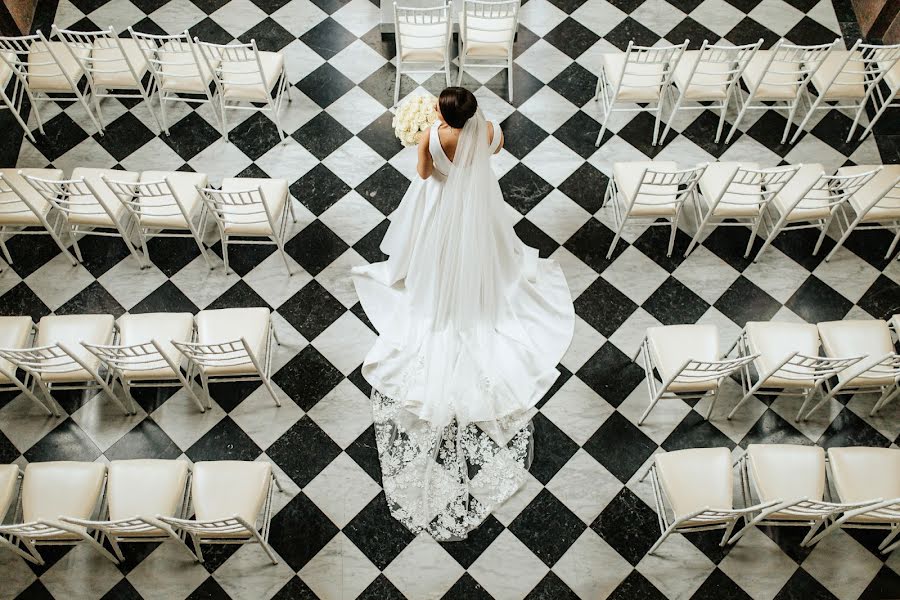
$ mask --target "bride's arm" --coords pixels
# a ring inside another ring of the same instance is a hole
[[[492,121],[487,121],[488,135],[488,141],[489,145],[493,143],[495,129]],[[501,130],[500,134],[501,138],[499,143],[493,153],[494,154],[498,154],[503,147],[505,141]]]
[[[430,136],[427,131],[418,145],[418,156],[417,171],[421,179],[428,179],[431,175],[433,171],[433,160],[429,148],[429,142]]]

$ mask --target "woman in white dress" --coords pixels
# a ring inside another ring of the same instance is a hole
[[[380,249],[390,256],[387,261],[354,269],[354,281],[361,303],[379,335],[361,370],[373,389],[374,418],[385,492],[393,515],[416,533],[426,531],[439,540],[462,539],[523,484],[532,456],[532,419],[536,405],[559,376],[556,367],[572,340],[574,319],[572,299],[562,270],[554,261],[539,259],[537,251],[524,245],[514,233],[515,211],[505,203],[489,158],[502,147],[503,135],[498,125],[485,120],[471,91],[456,87],[444,89],[438,100],[439,119],[418,145],[418,174],[394,214]]]

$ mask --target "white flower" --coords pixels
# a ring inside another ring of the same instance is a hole
[[[405,147],[416,144],[420,141],[422,136],[435,122],[437,114],[434,107],[436,99],[430,95],[414,95],[406,98],[397,109],[392,120],[392,126],[397,137]]]

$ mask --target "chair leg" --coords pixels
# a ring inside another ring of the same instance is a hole
[[[675,524],[671,524],[660,537],[649,550],[647,554],[653,555],[656,551],[675,529]]]
[[[825,261],[828,262],[843,245],[858,224],[861,218],[857,218],[848,226],[846,231],[842,233],[842,234],[835,246],[825,257]]]
[[[804,128],[816,110],[818,109],[822,102],[822,95],[816,97],[816,99],[811,105],[809,110],[804,118],[801,122],[797,130],[791,139],[791,144],[795,143],[800,136],[804,129]]]
[[[834,213],[837,208],[832,210],[832,211],[829,217],[822,226],[821,232],[818,238],[812,254],[816,255],[820,249],[826,235],[828,229],[830,225],[834,218]]]
[[[401,63],[398,55],[395,80],[394,97],[394,106],[398,105],[399,99],[401,79]]]
[[[801,91],[798,91],[798,95],[793,102],[790,107],[789,114],[787,118],[781,141],[782,144],[786,143],[790,132],[790,128],[793,123],[794,118],[796,114],[797,109],[799,105],[799,100]]]
[[[889,258],[896,248],[900,239],[900,224],[898,224],[897,232],[885,255],[885,259]]]
[[[658,402],[662,396],[665,390],[661,385],[660,389],[651,401],[649,405],[640,418],[637,425],[642,425],[645,420],[649,414]],[[646,377],[653,377],[653,373],[648,373]]]
[[[674,244],[677,231],[677,225],[679,218],[679,213],[676,213],[675,217],[672,219],[671,226],[671,230],[669,242],[667,250],[667,257],[671,257],[674,248]]]
[[[718,397],[721,384],[721,381],[719,381],[715,390],[712,396],[705,418],[708,421],[710,418]]]
[[[752,248],[754,242],[762,220],[762,214],[758,215],[751,228],[749,237],[747,245],[745,249],[744,258],[748,257]]]
[[[676,103],[671,112],[667,123],[661,138],[658,140],[658,144],[662,146],[662,142],[666,139],[671,128],[672,123],[683,101],[684,95],[682,91],[677,98]],[[657,116],[659,117],[659,113],[661,113],[661,108]]]
[[[782,216],[773,228],[769,235],[767,237],[759,251],[754,258],[752,262],[758,262],[760,257],[773,241],[775,237],[779,234],[784,223],[786,218]]]
[[[511,105],[513,101],[513,62],[511,52],[510,54],[508,64],[508,100]]]
[[[624,218],[616,233],[607,253],[606,258],[609,259],[612,255],[619,240],[621,236],[621,233],[624,228],[626,222]]]
[[[899,534],[900,536],[900,525],[894,527],[892,531],[887,535],[883,541],[879,544],[878,549],[884,551]]]
[[[206,405],[208,411],[212,408],[212,401],[209,386],[209,382],[208,377],[205,372],[201,370],[200,373],[202,387],[204,391],[206,398]]]
[[[725,140],[726,144],[730,143],[733,136],[738,129],[753,98],[752,93],[746,100],[742,106]],[[741,90],[737,90],[738,95]]]

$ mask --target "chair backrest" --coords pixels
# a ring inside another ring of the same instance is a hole
[[[845,175],[838,174],[832,175],[822,174],[804,194],[800,195],[790,208],[790,212],[796,209],[808,209],[812,208],[819,209],[827,208],[833,210],[847,201],[881,171],[883,167],[879,166],[873,170],[862,173]]]
[[[738,167],[727,185],[723,187],[718,198],[708,198],[714,208],[719,204],[732,204],[745,207],[756,203],[760,208],[765,207],[783,186],[794,177],[801,165],[788,165],[788,166],[760,169]]]
[[[763,43],[762,38],[755,43],[738,46],[712,45],[704,39],[688,79],[688,85],[693,89],[699,89],[700,94],[707,88],[711,94],[723,89],[729,90],[738,82],[747,64]]]
[[[62,68],[58,52],[39,29],[35,34],[23,36],[0,37],[0,55],[3,61],[12,68],[17,77],[32,84],[45,79],[55,79],[63,76],[67,81],[70,88],[74,89],[78,82],[73,81],[68,71]]]
[[[75,358],[75,353],[67,350],[59,344],[36,347],[24,349],[0,349],[0,356],[24,371],[36,376],[51,374],[57,375],[84,370],[84,366]]]
[[[257,365],[258,357],[253,356],[250,348],[244,337],[240,339],[215,343],[181,342],[172,340],[172,344],[190,361],[203,368],[225,368],[243,366],[250,364]]]
[[[107,185],[126,208],[131,215],[138,219],[146,212],[147,205],[152,205],[152,214],[153,218],[183,217],[187,224],[191,218],[187,210],[178,197],[173,188],[166,179],[149,182],[122,182],[109,179],[104,175],[100,175],[101,180]]]
[[[900,44],[889,45],[867,44],[858,39],[846,56],[828,87],[857,86],[862,82],[865,90],[865,98],[870,97],[879,83],[900,59]]]
[[[242,88],[266,86],[263,66],[255,40],[251,39],[250,43],[225,45],[199,41],[195,36],[194,45],[199,51],[200,59],[204,61],[207,69],[214,75],[213,79],[220,91],[225,87],[235,86],[239,96]]]
[[[684,389],[691,384],[696,384],[701,387],[710,382],[725,378],[744,366],[756,359],[758,355],[743,356],[731,359],[715,360],[711,361],[707,360],[686,359],[681,368],[669,381],[664,381],[663,385],[667,387],[672,383],[678,383],[680,389]]]
[[[464,0],[464,6],[459,16],[460,22],[460,33],[465,44],[507,45],[510,53],[517,26],[520,0],[496,1],[470,0]]]
[[[618,80],[620,86],[625,86],[630,89],[652,88],[657,90],[666,88],[671,82],[675,67],[689,44],[688,39],[679,45],[654,47],[636,45],[633,40],[628,43],[625,53],[625,59],[622,72]]]
[[[832,358],[817,356],[812,356],[796,353],[787,360],[776,372],[779,379],[802,381],[811,379],[818,383],[828,379],[849,367],[859,362],[864,357],[854,357]]]
[[[426,8],[403,7],[399,6],[394,1],[394,19],[397,56],[402,58],[404,51],[432,52],[441,54],[441,60],[446,53],[450,37],[450,30],[452,19],[450,1],[441,6]]]
[[[275,231],[277,216],[272,214],[261,187],[244,190],[227,192],[210,188],[201,189],[201,197],[207,208],[213,215],[220,229],[231,223],[238,222],[242,225],[247,225],[268,223],[274,232]]]
[[[91,31],[81,31],[60,29],[53,25],[53,33],[64,43],[74,59],[81,63],[85,71],[93,77],[96,73],[106,77],[127,72],[135,82],[140,82],[143,72],[136,68],[129,53],[125,51],[122,43],[111,25],[107,30]],[[87,55],[76,53],[77,49],[86,49],[92,51]],[[145,43],[148,51],[152,51],[153,46]]]
[[[813,45],[795,45],[787,43],[783,39],[778,41],[768,54],[770,59],[763,69],[764,76],[757,81],[757,86],[764,84],[768,86],[785,87],[805,87],[812,76],[835,47],[837,40],[825,44]]]
[[[6,222],[10,222],[13,215],[20,215],[27,218],[35,214],[41,221],[45,221],[42,214],[29,200],[26,194],[19,190],[10,180],[0,173],[0,216]]]
[[[663,204],[671,204],[674,198],[674,203],[683,203],[694,191],[701,176],[706,168],[706,163],[697,167],[680,170],[665,171],[647,168],[644,172],[634,198],[629,199],[629,209],[634,205],[652,206]]]
[[[163,76],[176,82],[173,87],[178,87],[177,81],[194,82],[200,72],[201,59],[186,29],[183,33],[172,35],[155,35],[137,32],[129,28],[130,35],[138,44],[145,57],[156,81],[161,88]]]
[[[49,203],[68,218],[71,214],[77,214],[83,216],[98,216],[107,215],[115,224],[119,221],[105,203],[99,200],[100,196],[89,181],[83,178],[57,180],[41,178],[29,175],[24,175],[25,180]]]
[[[0,36],[0,65],[5,64],[10,70],[23,84],[26,83],[28,56],[30,50],[31,44],[40,39],[35,35],[26,36],[6,37]]]
[[[175,378],[175,372],[178,368],[163,351],[158,342],[152,340],[149,342],[131,345],[106,345],[90,344],[85,342],[81,343],[88,351],[98,358],[105,367],[120,376],[127,370],[131,379],[141,379],[134,372],[146,371],[147,372],[168,369],[172,370]]]

